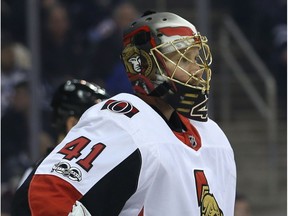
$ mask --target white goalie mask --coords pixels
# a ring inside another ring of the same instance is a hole
[[[196,29],[194,25],[177,15],[172,13],[164,12],[155,13],[150,12],[145,14],[140,18],[132,23],[124,32],[124,39],[123,37],[124,48],[121,56],[130,80],[134,88],[137,93],[149,95],[162,96],[169,92],[177,92],[177,84],[183,85],[187,87],[199,90],[202,92],[209,92],[210,87],[211,73],[210,66],[212,62],[212,58],[206,37],[201,35]]]

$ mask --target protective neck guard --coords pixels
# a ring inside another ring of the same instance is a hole
[[[208,120],[208,92],[204,92],[204,93],[200,90],[194,89],[177,84],[177,92],[173,94],[169,94],[166,99],[168,103],[172,106],[180,113],[186,117],[193,120],[200,121],[204,122]]]

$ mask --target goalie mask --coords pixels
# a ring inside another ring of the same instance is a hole
[[[210,66],[212,58],[206,37],[201,35],[191,23],[175,14],[166,12],[162,12],[156,13],[150,12],[145,14],[140,18],[132,23],[124,32],[124,39],[123,37],[124,48],[121,56],[127,71],[129,78],[136,93],[154,96],[165,96],[168,92],[176,94],[178,90],[177,86],[180,85],[190,89],[194,89],[204,94],[208,93],[210,88],[211,71]]]

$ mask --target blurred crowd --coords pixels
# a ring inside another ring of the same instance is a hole
[[[53,129],[50,125],[50,117],[49,102],[55,89],[66,80],[71,78],[84,79],[94,82],[105,88],[111,96],[121,92],[132,92],[130,83],[123,75],[125,71],[119,56],[121,46],[122,28],[140,15],[137,8],[130,2],[123,0],[40,0],[39,4],[40,26],[40,75],[41,87],[39,91],[41,95],[41,115],[42,119],[41,138],[41,149],[52,146],[56,138]],[[27,12],[26,7],[27,1],[19,0],[1,0],[1,118],[1,181],[2,213],[9,213],[9,202],[20,178],[25,169],[31,165],[28,152],[29,133],[30,87],[29,82],[31,75],[31,59],[27,41]],[[268,65],[276,79],[281,103],[286,109],[287,91],[287,1],[281,0],[275,0],[271,7],[271,1],[264,0],[227,1],[228,8],[238,24],[249,39],[261,57]]]

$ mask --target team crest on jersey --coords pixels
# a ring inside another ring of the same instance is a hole
[[[130,118],[131,118],[136,114],[140,111],[139,110],[133,106],[133,105],[126,101],[108,100],[101,109],[102,110],[106,109],[112,111],[112,112],[117,113],[123,114]]]
[[[72,166],[68,163],[63,161],[58,163],[53,166],[51,172],[56,172],[63,175],[63,176],[67,177],[71,180],[80,182],[82,179],[82,175],[81,171],[78,168],[74,167],[70,167]]]
[[[200,208],[200,216],[211,216],[209,215],[218,216],[224,216],[224,215],[218,204],[214,195],[210,192],[209,185],[203,170],[195,170],[194,173],[196,184],[197,191],[198,205]]]

